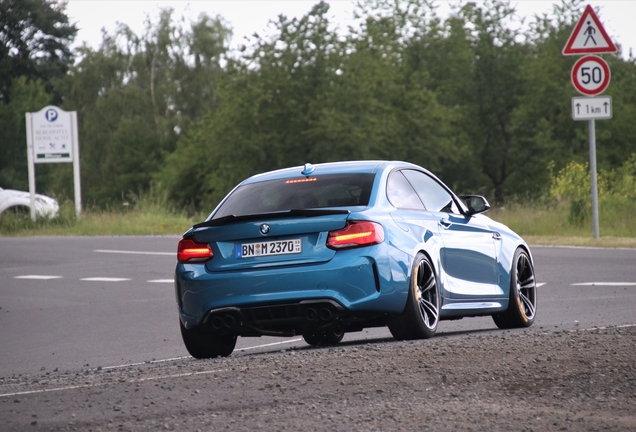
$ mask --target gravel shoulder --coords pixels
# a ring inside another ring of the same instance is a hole
[[[235,430],[435,430],[519,430],[554,431],[609,430],[636,431],[636,325],[603,329],[544,332],[528,330],[440,337],[422,341],[402,342],[387,340],[341,345],[335,347],[299,349],[266,354],[241,354],[222,359],[197,361],[190,358],[114,369],[101,368],[70,371],[44,371],[38,375],[0,377],[0,428],[4,431],[53,430],[104,431],[210,430],[220,428]]]

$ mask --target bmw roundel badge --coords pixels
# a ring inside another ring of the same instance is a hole
[[[268,224],[262,224],[260,227],[260,232],[263,234],[267,234],[269,233],[271,228],[270,227]]]

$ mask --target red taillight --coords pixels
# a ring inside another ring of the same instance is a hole
[[[336,249],[351,248],[378,244],[384,241],[384,231],[381,225],[377,223],[364,221],[357,221],[355,222],[350,222],[344,229],[330,232],[328,237],[327,244],[328,248]]]
[[[208,244],[197,243],[191,239],[183,239],[179,241],[177,257],[179,262],[186,262],[190,263],[207,261],[213,257],[213,252]]]

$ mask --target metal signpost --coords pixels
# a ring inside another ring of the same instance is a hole
[[[31,205],[31,220],[36,221],[35,202],[35,194],[36,190],[35,179],[35,163],[54,163],[73,162],[75,203],[77,218],[81,216],[81,200],[80,177],[78,132],[77,113],[65,111],[55,106],[48,106],[35,113],[26,113],[27,150],[29,186]]]
[[[612,119],[612,102],[611,97],[592,97],[602,93],[608,87],[611,77],[609,66],[602,58],[591,54],[612,53],[617,51],[616,47],[607,34],[591,5],[587,5],[586,9],[575,27],[562,52],[563,55],[587,55],[577,60],[572,69],[571,80],[576,90],[588,97],[573,97],[572,102],[572,116],[574,121],[588,121],[588,128],[590,155],[591,190],[592,206],[593,232],[595,240],[599,238],[598,188],[597,180],[596,153],[595,120]]]

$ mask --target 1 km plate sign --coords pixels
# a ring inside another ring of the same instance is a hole
[[[572,82],[575,88],[582,94],[588,96],[592,96],[597,95],[606,90],[610,82],[611,75],[609,67],[606,61],[600,57],[592,55],[588,55],[578,60],[574,65],[572,69],[571,76]]]

